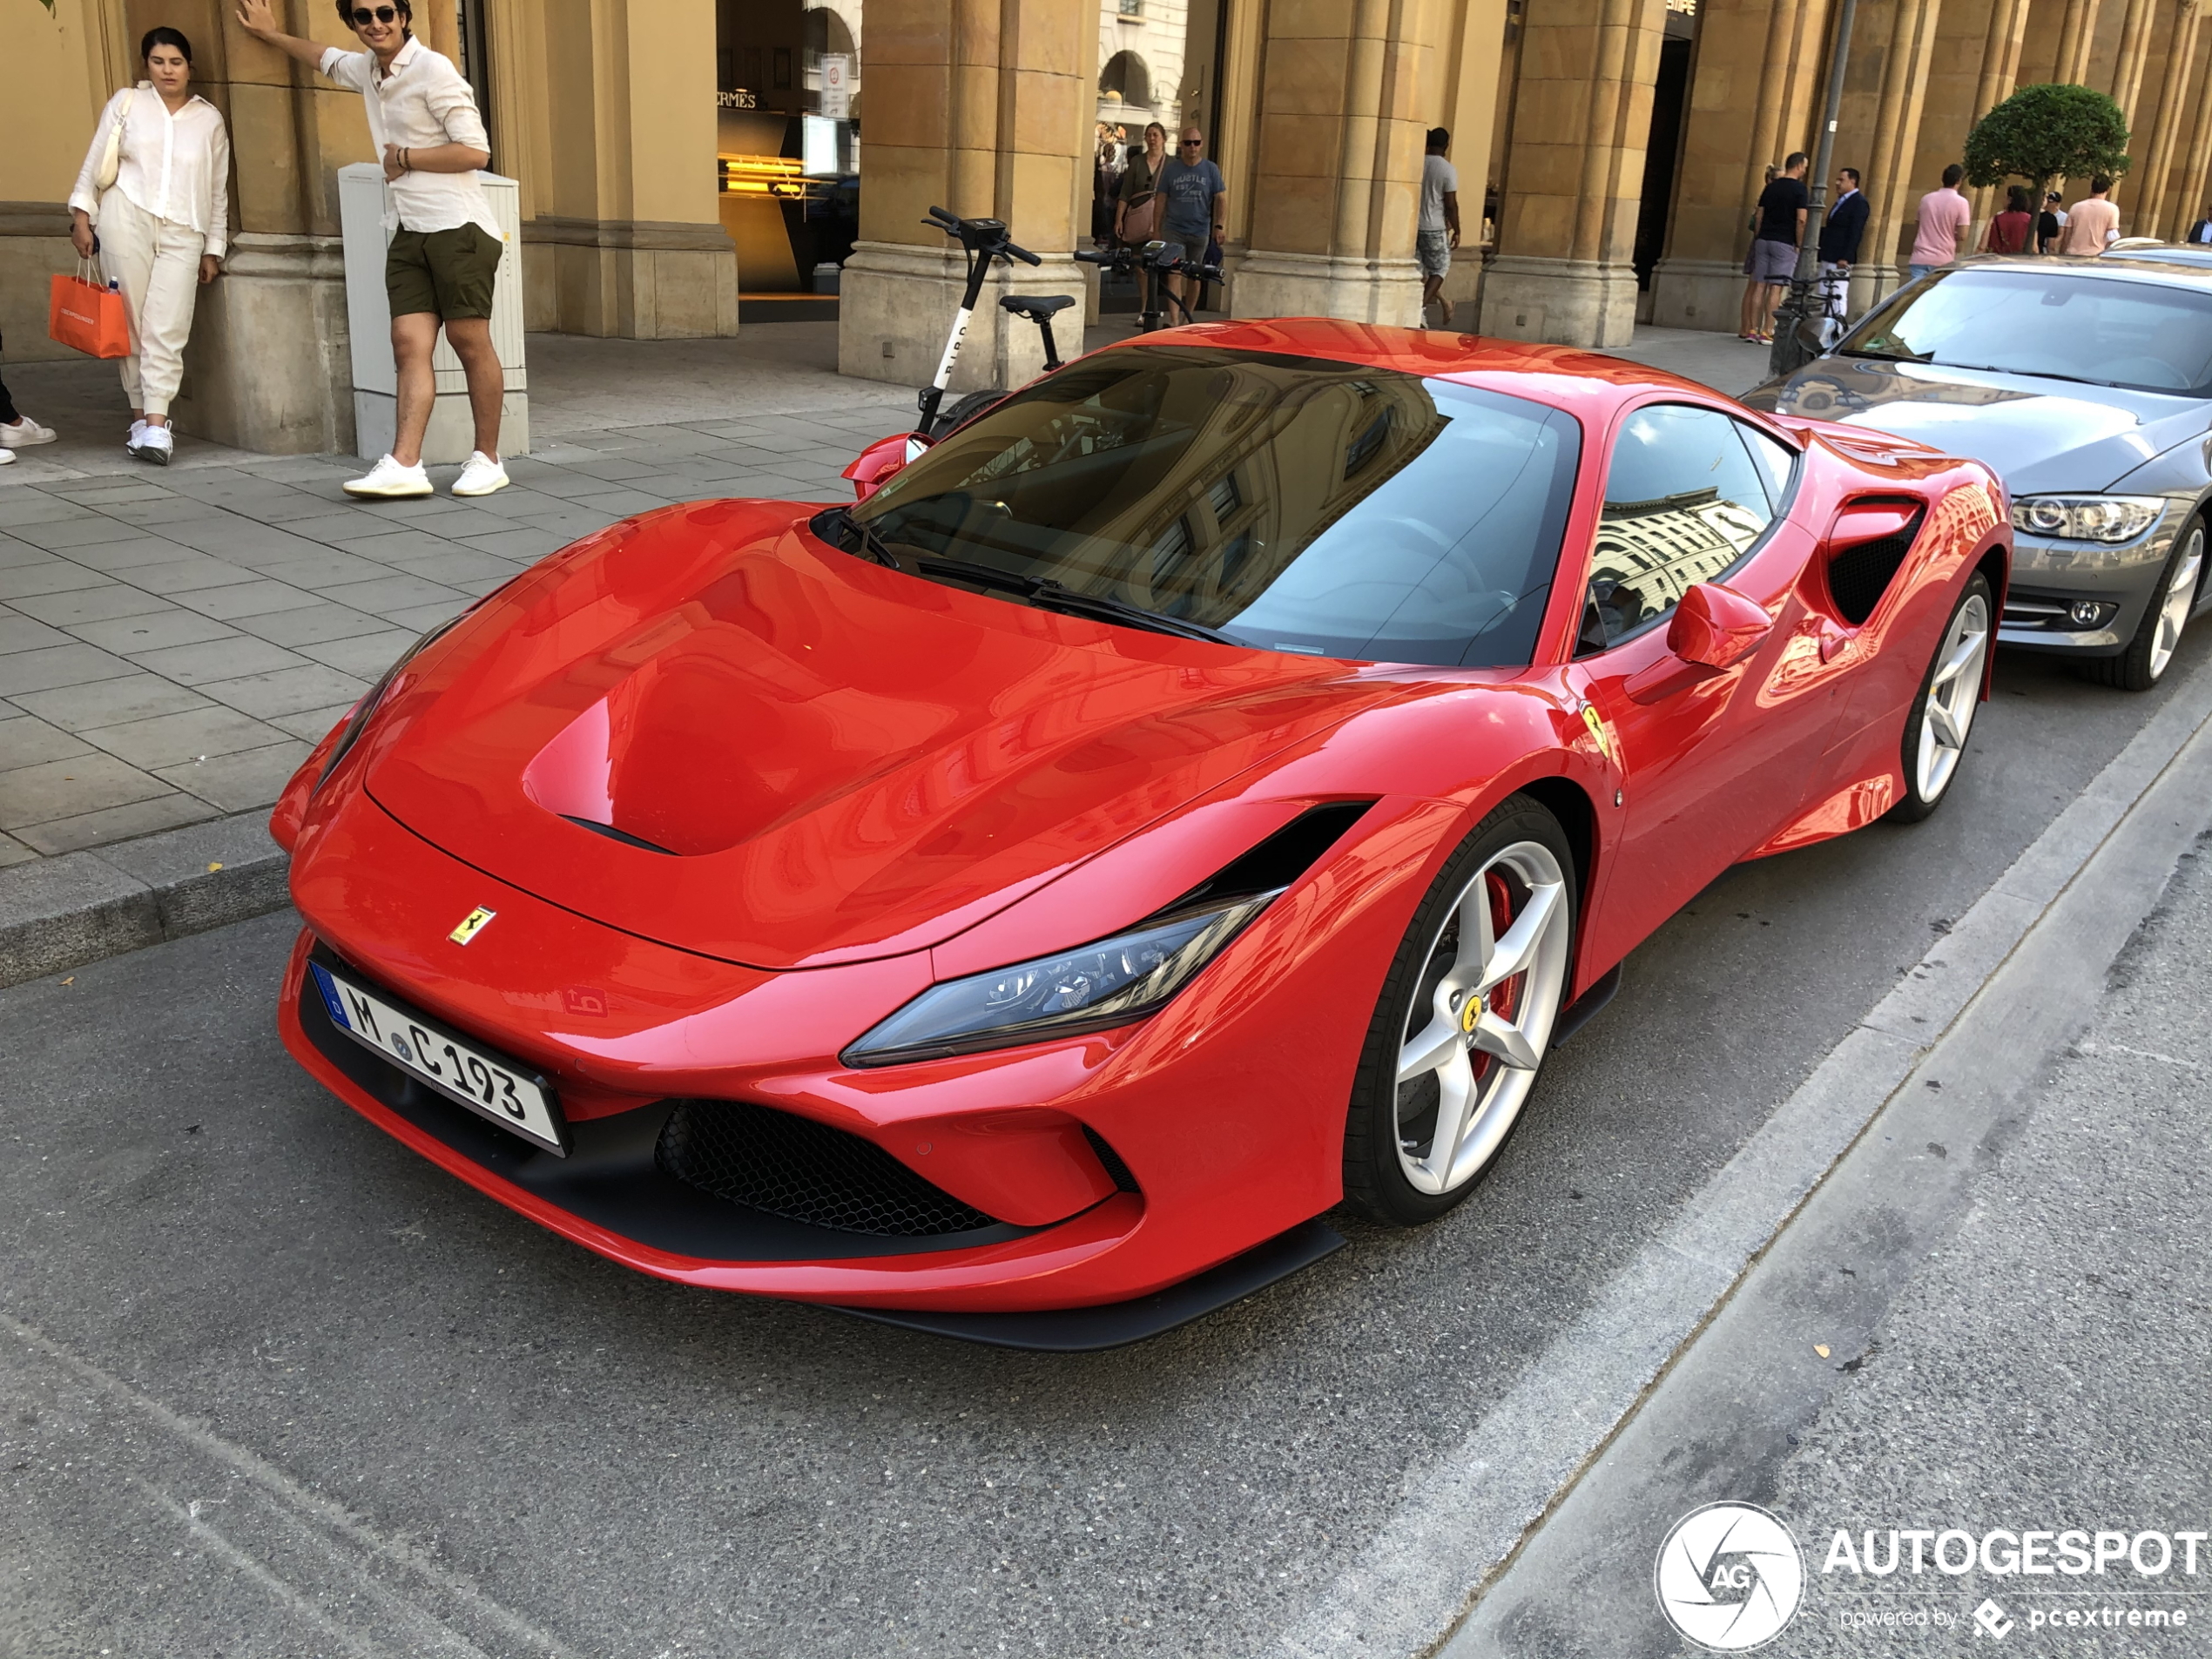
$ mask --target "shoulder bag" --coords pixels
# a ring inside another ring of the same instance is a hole
[[[126,94],[114,122],[111,125],[102,160],[95,179],[96,190],[103,193],[115,184],[119,174],[121,141],[124,127],[135,104],[137,90],[134,86]]]

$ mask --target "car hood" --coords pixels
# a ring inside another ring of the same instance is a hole
[[[914,950],[941,941],[1273,754],[1408,688],[1359,665],[1190,641],[1060,616],[908,577],[824,546],[786,503],[716,502],[635,520],[539,566],[429,651],[379,720],[364,766],[369,794],[412,831],[492,875],[604,924],[685,949],[764,968],[824,965]]]
[[[2012,493],[2105,490],[2145,462],[2205,429],[2211,413],[2202,400],[2044,381],[2027,376],[1829,356],[1805,366],[1777,387],[1763,388],[1746,401],[1781,414],[1844,422],[1910,438],[1946,452],[1978,458],[1996,470]]]

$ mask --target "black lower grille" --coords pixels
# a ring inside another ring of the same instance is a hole
[[[1001,1224],[932,1184],[872,1142],[815,1121],[747,1103],[691,1100],[678,1103],[658,1139],[655,1158],[664,1173],[720,1197],[811,1224],[855,1232],[901,1237],[933,1237],[995,1227]]]

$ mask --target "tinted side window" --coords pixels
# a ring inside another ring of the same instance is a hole
[[[1739,422],[1737,430],[1766,483],[1775,516],[1781,516],[1797,458],[1796,452],[1754,428]]]
[[[1615,442],[1593,557],[1579,650],[1599,651],[1667,616],[1689,585],[1717,578],[1750,550],[1775,515],[1765,470],[1753,461],[1738,423],[1720,413],[1686,406],[1656,405],[1631,415]]]

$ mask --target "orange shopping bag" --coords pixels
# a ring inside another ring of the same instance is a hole
[[[50,306],[50,338],[96,358],[114,359],[130,356],[132,351],[127,310],[123,294],[81,274],[90,265],[86,262],[77,275],[53,274]]]

